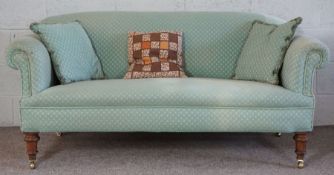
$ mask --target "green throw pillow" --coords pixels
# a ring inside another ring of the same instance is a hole
[[[235,75],[234,79],[245,80],[251,80],[270,83],[273,84],[279,84],[279,72],[282,65],[285,54],[293,38],[296,29],[298,25],[302,22],[302,18],[299,17],[288,22],[280,25],[267,24],[263,22],[259,21],[255,21],[252,26],[251,30],[243,48],[236,67]]]
[[[34,33],[38,34],[48,50],[49,51],[54,69],[58,78],[62,84],[66,84],[71,82],[87,80],[94,79],[100,79],[104,77],[99,59],[98,58],[91,43],[90,39],[81,25],[77,22],[70,22],[72,23],[58,24],[49,24],[37,23],[31,24],[30,28]]]

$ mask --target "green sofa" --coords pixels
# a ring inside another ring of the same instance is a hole
[[[223,12],[89,12],[50,17],[42,21],[42,23],[58,23],[79,20],[87,32],[101,62],[103,70],[106,76],[106,80],[83,81],[64,85],[60,85],[53,71],[48,51],[40,40],[35,35],[13,42],[8,51],[8,63],[10,67],[20,70],[22,81],[22,97],[20,105],[21,119],[21,129],[24,133],[31,168],[35,167],[38,136],[38,132],[251,132],[274,133],[295,133],[296,148],[298,167],[302,168],[304,164],[303,160],[306,148],[307,132],[311,132],[313,128],[314,100],[313,91],[313,76],[316,68],[322,67],[327,60],[328,50],[326,46],[317,40],[303,36],[295,37],[286,54],[280,76],[280,86],[248,81],[232,80],[237,60],[247,37],[253,21],[260,20],[268,23],[279,24],[285,22],[280,19],[259,14]],[[180,31],[184,32],[185,70],[189,78],[144,79],[136,80],[122,80],[127,70],[127,32],[132,31]]]

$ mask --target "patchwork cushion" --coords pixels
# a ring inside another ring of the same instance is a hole
[[[237,64],[235,75],[234,79],[247,80],[252,80],[270,83],[273,84],[278,84],[279,80],[278,75],[286,52],[293,38],[296,29],[298,25],[302,22],[302,18],[297,18],[284,24],[278,25],[269,24],[259,21],[254,22],[251,30],[244,46]]]
[[[96,55],[90,40],[88,36],[82,26],[77,22],[69,22],[71,23],[47,24],[41,24],[35,23],[30,26],[30,28],[34,33],[38,34],[50,53],[51,58],[54,69],[58,78],[62,84],[78,81],[94,79],[100,79],[104,77],[99,59]]]
[[[182,32],[152,32],[148,33],[138,32],[129,32],[128,39],[128,55],[129,67],[124,79],[156,78],[169,77],[186,77],[182,68],[183,63],[182,40]]]

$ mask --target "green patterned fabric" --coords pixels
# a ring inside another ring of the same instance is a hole
[[[55,23],[79,20],[85,29],[90,37],[102,64],[103,70],[107,78],[115,78],[119,79],[123,78],[127,71],[128,67],[128,39],[128,31],[148,32],[155,31],[179,31],[184,33],[183,42],[184,49],[185,71],[186,75],[192,77],[200,77],[221,78],[230,79],[234,74],[236,62],[240,54],[241,49],[247,37],[253,21],[258,20],[265,21],[269,23],[279,23],[273,19],[262,15],[246,13],[220,12],[159,12],[92,12],[90,13],[82,13],[65,15],[47,18],[41,22],[46,23]]]
[[[176,78],[157,78],[153,79],[129,80],[112,80],[86,81],[60,86],[52,87],[30,98],[22,100],[21,107],[64,107],[68,108],[75,107],[87,107],[92,108],[96,107],[121,106],[138,106],[150,108],[155,106],[166,107],[176,106],[181,107],[245,107],[272,108],[313,107],[313,98],[307,97],[301,94],[290,91],[282,87],[268,84],[248,81],[226,80],[219,79],[197,78],[180,79]]]
[[[94,79],[100,79],[104,77],[101,65],[99,60],[95,53],[90,40],[85,31],[82,27],[78,22],[70,22],[72,23],[60,24],[39,24],[35,23],[30,26],[30,29],[35,33],[39,35],[46,46],[50,54],[54,69],[58,78],[62,84],[78,81]]]
[[[284,24],[278,25],[270,24],[259,21],[254,22],[251,30],[244,46],[241,53],[239,60],[238,60],[234,78],[241,80],[252,80],[274,84],[279,84],[279,72],[286,52],[293,38],[295,31],[297,27],[301,22],[303,18],[297,18]]]
[[[14,69],[19,69],[21,73],[21,77],[22,97],[28,97],[37,94],[42,91],[54,85],[56,81],[55,80],[51,65],[51,61],[47,50],[41,42],[37,39],[33,37],[28,37],[15,41],[11,44],[7,52],[8,59],[7,60],[8,65]]]
[[[59,108],[55,107],[45,108],[21,108],[22,122],[21,130],[25,132],[126,132],[218,132],[282,132],[286,133],[295,132],[305,132],[312,131],[313,127],[313,108],[228,108],[192,107],[149,107],[151,108],[122,106],[114,107],[102,107],[87,108],[74,107],[68,108]]]
[[[318,41],[304,37],[297,37],[291,44],[286,54],[282,70],[281,78],[283,87],[279,86],[254,82],[235,80],[222,80],[231,78],[234,73],[237,59],[245,42],[253,20],[260,20],[269,23],[280,24],[284,22],[261,15],[242,13],[173,12],[159,13],[155,12],[145,13],[119,12],[93,12],[66,15],[48,18],[42,23],[70,22],[76,20],[80,20],[92,42],[107,77],[112,80],[85,81],[62,85],[57,85],[53,73],[48,52],[43,44],[37,39],[32,37],[15,41],[8,49],[8,63],[11,67],[20,69],[22,80],[22,90],[23,96],[20,107],[22,124],[21,130],[25,132],[51,132],[55,131],[72,132],[79,131],[104,132],[117,131],[186,132],[300,132],[311,131],[313,126],[314,98],[312,92],[312,79],[315,68],[319,68],[326,62],[328,55],[328,49]],[[195,77],[210,77],[211,79],[198,78],[174,79],[114,80],[123,77],[127,69],[127,31],[154,31],[162,30],[184,31],[185,61],[188,75]]]
[[[114,80],[84,81],[50,88],[30,98],[21,101],[22,125],[22,130],[31,132],[40,131],[140,131],[163,132],[221,132],[225,131],[232,132],[281,132],[308,131],[312,130],[313,99],[277,86],[261,83],[245,81],[195,78],[181,79],[176,78],[164,79],[155,79],[127,80]]]
[[[286,54],[283,65],[281,74],[282,84],[284,87],[298,93],[302,93],[304,95],[309,96],[313,96],[313,76],[316,68],[320,68],[324,66],[328,61],[329,54],[329,50],[327,46],[321,42],[313,38],[302,36],[297,36],[291,44]]]

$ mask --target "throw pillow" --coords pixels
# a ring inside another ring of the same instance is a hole
[[[128,39],[128,55],[129,67],[124,79],[156,78],[186,77],[184,72],[182,68],[183,64],[182,39],[182,32],[151,32],[147,33],[139,32],[129,32]]]
[[[59,24],[51,24],[35,23],[31,24],[30,29],[35,33],[40,36],[43,43],[44,43],[50,54],[53,66],[55,71],[58,78],[62,84],[66,84],[71,82],[94,79],[101,79],[104,77],[101,65],[92,45],[90,39],[86,33],[84,29],[79,22],[69,22],[71,23]]]
[[[270,83],[273,84],[279,84],[279,72],[286,52],[293,38],[296,29],[298,25],[302,22],[302,18],[299,17],[288,22],[284,24],[278,25],[269,24],[259,21],[255,21],[252,26],[251,30],[243,48],[240,56],[238,60],[234,79],[245,80],[251,80]]]

